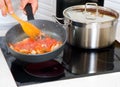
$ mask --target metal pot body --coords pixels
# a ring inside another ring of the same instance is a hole
[[[67,29],[68,33],[68,43],[69,43],[74,46],[90,49],[94,49],[106,47],[111,45],[115,40],[116,29],[118,16],[119,16],[117,12],[111,9],[106,8],[102,7],[98,7],[98,11],[99,9],[105,11],[106,11],[106,15],[107,13],[108,12],[111,16],[111,14],[114,15],[115,18],[113,20],[105,21],[97,21],[99,22],[94,21],[87,23],[89,22],[85,22],[77,21],[71,18],[66,14],[67,10],[70,10],[78,7],[83,9],[85,7],[83,6],[72,6],[74,7],[70,7],[66,9],[65,9],[63,13],[65,18],[64,17],[65,28]]]
[[[101,23],[97,23],[85,24],[74,22],[73,23],[75,24],[72,24],[66,27],[66,28],[68,32],[68,43],[72,44],[71,45],[80,47],[85,48],[93,48],[91,49],[98,48],[102,48],[108,46],[110,46],[115,40],[116,27],[117,21],[110,21],[112,22]]]

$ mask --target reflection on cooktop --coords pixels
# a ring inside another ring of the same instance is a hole
[[[67,70],[71,72],[71,73],[78,74],[85,74],[96,73],[106,71],[113,70],[114,68],[114,64],[113,64],[115,59],[114,58],[114,47],[113,45],[107,48],[95,50],[80,49],[78,48],[72,47],[68,45],[67,45],[64,52],[63,59],[63,63]]]
[[[51,81],[56,80],[64,76],[64,69],[62,65],[58,62],[54,60],[46,61],[48,62],[36,63],[25,63],[21,61],[15,60],[16,61],[12,62],[11,71],[12,72],[14,77],[17,82],[23,83],[34,82],[34,83],[41,82]]]
[[[81,77],[94,75],[111,73],[120,71],[120,45],[117,41],[111,46],[103,49],[93,50],[80,49],[80,48],[73,47],[67,44],[66,45],[64,50],[58,58],[54,60],[49,60],[53,62],[53,64],[48,65],[48,62],[39,64],[40,65],[34,64],[36,65],[32,64],[27,63],[17,60],[10,54],[5,44],[5,39],[4,37],[0,37],[0,46],[2,49],[3,53],[10,68],[14,78],[18,86],[26,85],[30,84],[41,83],[51,81],[67,79],[76,78]],[[34,72],[37,75],[43,75],[44,76],[46,72],[48,77],[49,76],[49,78],[45,77],[45,78],[39,77],[33,75]],[[39,72],[45,72],[43,73],[39,73],[35,70],[41,71]],[[25,69],[25,67],[27,67],[27,71]],[[36,69],[38,68],[39,65],[40,69]],[[31,69],[32,70],[34,71],[31,72]],[[50,74],[51,75],[53,76],[50,77]],[[57,73],[55,72],[60,71]],[[25,66],[28,65],[29,64],[29,66]],[[29,71],[30,69],[30,72],[27,72]],[[53,74],[50,73],[53,72]],[[31,65],[35,65],[33,66]],[[35,69],[34,68],[35,66]],[[44,67],[46,68],[43,68]]]

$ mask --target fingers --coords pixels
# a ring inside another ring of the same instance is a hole
[[[0,0],[0,7],[2,15],[5,16],[8,14],[6,13],[12,14],[14,12],[13,9],[12,5],[11,0]],[[27,3],[31,3],[33,14],[35,14],[35,13],[38,8],[38,0],[21,0],[20,5],[20,9],[21,9],[25,12],[23,13],[27,13],[24,11],[24,9]]]
[[[38,8],[38,4],[37,0],[35,0],[37,1],[31,4],[32,5],[32,9],[34,15],[35,13]]]
[[[7,10],[6,9],[8,8],[6,8],[4,0],[0,0],[0,7],[2,15],[5,16],[7,15]]]
[[[23,10],[28,2],[30,1],[28,0],[21,0],[20,5],[20,9],[22,9]]]
[[[5,0],[6,2],[7,8],[9,13],[12,14],[13,13],[13,9],[12,5],[11,0]]]
[[[23,12],[25,15],[26,13],[24,9],[29,0],[21,0],[20,5],[20,9],[24,11]]]
[[[0,7],[2,15],[4,16],[8,15],[7,14],[6,8],[7,9],[5,5],[4,0],[1,0],[0,3]]]
[[[30,3],[32,7],[33,14],[35,14],[35,13],[38,8],[38,0],[21,0],[20,7],[20,9],[22,9],[26,15],[26,11],[25,13],[24,9],[27,3]]]
[[[0,0],[0,6],[1,12],[3,16],[6,16],[8,12],[9,13],[12,14],[13,13],[13,9],[12,4],[10,0]]]

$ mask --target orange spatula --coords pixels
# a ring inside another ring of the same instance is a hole
[[[42,33],[40,29],[39,29],[34,25],[28,22],[21,19],[14,13],[10,15],[14,18],[21,24],[22,28],[26,34],[32,38],[36,38],[38,36]]]
[[[29,22],[25,21],[21,19],[14,13],[13,14],[9,14],[18,21],[22,27],[22,28],[27,35],[32,38],[36,38],[36,37],[41,35],[42,34],[41,30],[36,27],[36,26]],[[30,10],[29,12],[28,10],[26,11],[30,13],[31,11],[31,15],[33,15],[32,12],[31,4],[27,4],[25,11],[26,9],[30,9]]]

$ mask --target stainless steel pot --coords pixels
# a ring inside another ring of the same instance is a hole
[[[100,6],[98,6],[94,3],[88,3],[85,5],[80,5],[72,6],[67,8],[63,11],[64,19],[65,28],[67,29],[68,33],[68,43],[69,43],[74,46],[90,49],[96,49],[106,47],[111,45],[115,40],[116,28],[119,15],[116,11],[109,8],[104,7]]]

